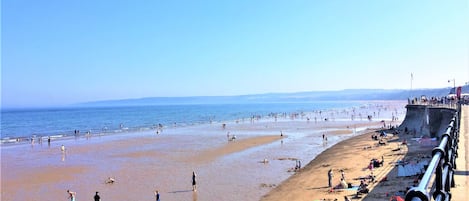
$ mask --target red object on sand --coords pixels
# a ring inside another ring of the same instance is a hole
[[[384,178],[380,181],[383,182],[387,181],[387,176],[383,177]]]
[[[390,199],[390,201],[404,201],[404,199],[402,197],[398,196],[392,196]]]

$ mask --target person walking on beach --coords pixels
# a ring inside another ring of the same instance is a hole
[[[64,152],[65,152],[65,146],[63,145],[61,145],[61,151]]]
[[[67,192],[69,195],[69,197],[67,197],[71,200],[69,201],[75,201],[76,196],[76,192],[73,192],[69,190],[67,190]]]
[[[194,171],[193,170],[192,179],[192,183],[193,191],[195,192],[197,190],[196,181],[196,175]]]
[[[97,191],[94,197],[94,201],[101,201],[100,196],[99,197],[98,193]]]
[[[328,186],[331,187],[332,187],[332,183],[333,173],[331,168],[328,172]]]
[[[158,190],[155,190],[154,194],[155,194],[156,201],[160,201],[160,195]]]
[[[296,160],[295,171],[297,171],[301,169],[301,161],[300,160]]]

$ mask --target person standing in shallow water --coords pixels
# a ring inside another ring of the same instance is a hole
[[[69,190],[67,190],[67,192],[69,195],[69,197],[67,197],[71,200],[69,201],[75,201],[76,196],[76,192],[73,192]]]
[[[160,195],[158,190],[157,189],[154,193],[155,195],[156,201],[160,201]]]
[[[101,201],[100,196],[99,197],[98,193],[97,191],[94,197],[94,201]]]
[[[193,170],[192,179],[192,183],[193,191],[195,192],[197,190],[196,181],[196,175],[194,171]]]

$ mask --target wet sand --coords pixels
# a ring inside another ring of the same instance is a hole
[[[46,144],[2,146],[1,163],[2,200],[66,200],[66,189],[77,192],[77,200],[91,199],[95,191],[99,191],[103,200],[153,200],[153,190],[158,189],[163,200],[257,200],[295,173],[290,171],[295,165],[295,159],[302,160],[303,164],[308,163],[320,153],[340,141],[355,136],[364,129],[370,127],[377,128],[383,126],[380,121],[340,120],[337,112],[337,121],[333,120],[316,122],[302,118],[273,120],[269,119],[256,122],[226,122],[226,129],[221,128],[221,124],[210,124],[166,129],[158,135],[152,131],[106,136],[94,136],[88,139],[84,138],[60,141],[53,141],[50,147]],[[193,170],[197,173],[198,189],[195,193],[191,191],[191,175]],[[237,136],[237,140],[229,142],[226,135],[228,131]],[[117,181],[113,184],[104,184],[107,177],[114,177]],[[392,104],[402,112],[404,103]],[[67,149],[64,155],[59,149],[63,143]],[[322,133],[328,137],[327,143],[322,140]],[[390,114],[386,115],[382,112],[382,118],[390,118]],[[363,108],[369,112],[377,108]],[[268,159],[269,163],[260,163],[264,159]],[[280,138],[280,132],[285,136]]]

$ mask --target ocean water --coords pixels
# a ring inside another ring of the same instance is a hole
[[[322,111],[359,107],[365,103],[358,101],[327,101],[325,102],[293,103],[267,103],[245,104],[209,104],[187,105],[165,105],[143,106],[113,107],[97,107],[53,108],[31,109],[2,109],[1,114],[1,134],[2,143],[15,142],[17,138],[27,138],[43,136],[52,136],[55,138],[73,136],[75,130],[79,130],[81,135],[90,132],[93,134],[107,134],[127,132],[144,131],[157,128],[160,123],[164,127],[180,127],[200,124],[213,123],[235,120],[244,121],[250,121],[251,117],[271,117],[277,115],[282,115],[296,113]]]

